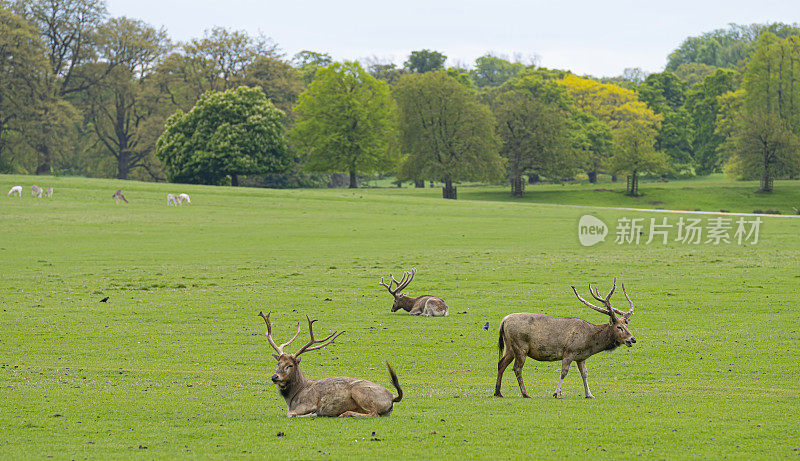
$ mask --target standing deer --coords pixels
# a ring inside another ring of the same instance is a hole
[[[9,191],[7,195],[10,197],[13,195],[18,195],[16,196],[21,197],[22,193],[22,186],[13,186]]]
[[[53,192],[54,191],[52,187],[48,187],[45,194],[47,198],[52,198]]]
[[[400,291],[404,289],[412,282],[417,270],[414,267],[410,273],[405,271],[401,281],[397,282],[390,273],[390,281],[388,285],[384,282],[383,276],[379,285],[386,287],[390,294],[394,295],[394,302],[390,312],[395,312],[400,309],[406,310],[410,315],[433,316],[447,316],[449,313],[449,308],[442,299],[430,295],[426,295],[415,297],[410,297]],[[396,288],[392,290],[392,284],[396,284]]]
[[[33,196],[38,198],[42,198],[43,189],[39,186],[35,184],[31,186],[31,191]]]
[[[287,417],[306,416],[356,417],[365,416],[389,416],[395,403],[401,401],[403,393],[396,375],[391,366],[387,363],[392,382],[399,394],[395,398],[388,389],[375,383],[356,378],[344,377],[336,377],[313,380],[307,379],[299,369],[300,355],[305,352],[323,348],[333,341],[344,332],[335,332],[320,340],[315,340],[313,332],[313,323],[318,320],[307,318],[310,335],[310,340],[294,354],[287,354],[282,350],[294,341],[300,332],[299,323],[297,332],[289,341],[277,346],[271,336],[272,324],[269,319],[270,312],[265,316],[262,311],[258,314],[266,321],[268,342],[277,353],[274,357],[278,362],[278,367],[271,379],[278,387],[287,404]]]
[[[631,316],[634,312],[634,306],[622,283],[622,289],[630,305],[629,311],[624,313],[610,305],[610,299],[616,288],[616,276],[613,287],[605,298],[601,298],[596,286],[589,285],[590,292],[594,298],[602,303],[604,308],[598,307],[584,300],[572,286],[573,291],[580,301],[592,309],[609,316],[609,323],[597,325],[575,318],[563,318],[531,313],[516,313],[506,316],[501,322],[499,333],[499,360],[495,396],[502,397],[501,390],[502,374],[513,359],[513,368],[523,397],[529,398],[522,377],[522,370],[527,356],[539,361],[562,361],[561,373],[559,382],[553,396],[562,399],[561,388],[573,360],[577,363],[583,382],[586,398],[594,398],[588,386],[588,374],[585,362],[589,357],[601,351],[612,350],[623,344],[629,347],[637,341],[629,330],[627,325]],[[507,347],[503,356],[504,343]]]
[[[125,197],[124,196],[122,190],[116,190],[112,196],[112,197],[115,201],[116,204],[119,204],[120,199],[126,203],[129,203]]]

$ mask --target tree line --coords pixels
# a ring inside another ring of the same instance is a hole
[[[770,191],[775,178],[795,177],[800,171],[800,31],[797,25],[775,24],[730,27],[687,39],[669,57],[665,71],[651,74],[628,68],[621,76],[601,79],[540,67],[534,62],[486,54],[469,67],[446,66],[447,56],[435,50],[412,51],[402,66],[376,59],[334,62],[328,54],[306,50],[288,58],[271,39],[217,27],[207,31],[203,37],[175,44],[165,31],[133,18],[109,17],[103,0],[0,0],[0,172],[31,174],[66,174],[141,180],[281,187],[315,187],[327,184],[330,173],[344,173],[353,188],[361,177],[383,173],[422,186],[428,181],[443,182],[445,198],[456,198],[455,183],[508,181],[513,196],[522,196],[527,182],[583,179],[596,183],[600,174],[626,177],[628,194],[637,195],[639,178],[691,176],[724,171],[740,179],[761,179],[761,190]]]

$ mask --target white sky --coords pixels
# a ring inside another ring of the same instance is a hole
[[[428,48],[448,55],[447,66],[457,63],[472,64],[476,58],[489,52],[504,55],[539,56],[539,65],[599,76],[619,75],[626,67],[639,67],[649,72],[662,71],[668,55],[688,36],[726,27],[728,23],[800,22],[800,0],[527,0],[402,0],[390,2],[375,0],[262,0],[106,0],[111,15],[139,18],[155,26],[165,26],[173,40],[186,40],[203,35],[204,30],[217,26],[270,36],[288,56],[305,49],[330,53],[335,60],[375,57],[401,65],[411,51]]]

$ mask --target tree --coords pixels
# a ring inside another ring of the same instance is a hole
[[[245,70],[244,84],[251,87],[261,87],[266,95],[275,106],[291,117],[292,109],[300,94],[304,89],[301,71],[293,67],[288,63],[276,57],[268,56],[259,56],[254,63]]]
[[[692,162],[692,146],[693,136],[689,113],[684,107],[686,96],[686,84],[673,74],[669,72],[649,74],[638,88],[638,96],[641,101],[646,102],[655,113],[663,115],[664,119],[656,140],[656,149],[667,154],[673,167],[679,169],[688,169]]]
[[[568,176],[577,164],[570,141],[568,119],[570,106],[564,88],[551,80],[546,80],[539,75],[532,74],[511,82],[495,99],[493,106],[497,124],[497,131],[502,143],[499,154],[507,160],[513,196],[520,197],[524,194],[524,184],[522,175],[529,172],[554,178]]]
[[[603,170],[613,152],[614,144],[613,134],[607,124],[600,121],[595,117],[585,112],[580,112],[573,115],[570,119],[570,138],[573,148],[577,153],[577,158],[583,162],[583,168],[586,172],[590,183],[596,183],[598,173]]]
[[[444,69],[444,64],[447,58],[445,55],[439,52],[426,49],[416,51],[412,51],[408,59],[404,64],[405,68],[414,73],[424,73]]]
[[[525,66],[520,63],[512,63],[500,57],[489,54],[476,58],[475,68],[469,72],[477,87],[498,86],[517,75]]]
[[[270,102],[259,88],[240,87],[222,92],[206,92],[188,113],[179,110],[167,120],[164,132],[157,141],[156,154],[164,164],[170,181],[209,184],[223,184],[229,175],[232,186],[238,186],[238,175],[275,173],[284,171],[291,161],[283,134],[283,113]]]
[[[317,71],[331,65],[333,61],[330,55],[326,53],[322,53],[305,50],[296,54],[293,59],[297,67],[300,69],[305,85],[309,85],[315,77]]]
[[[357,187],[357,174],[385,171],[392,168],[394,161],[397,116],[396,107],[387,84],[372,77],[356,62],[335,63],[318,71],[315,79],[300,96],[296,109],[298,120],[291,133],[295,145],[307,154],[306,168],[311,171],[322,172],[349,172],[351,189]]]
[[[707,77],[712,74],[719,68],[698,62],[693,62],[691,63],[685,63],[681,64],[674,70],[674,74],[681,80],[685,82],[688,88],[692,88],[697,84],[702,82]]]
[[[696,174],[705,175],[715,172],[720,167],[717,152],[718,148],[724,139],[717,131],[717,117],[719,110],[719,96],[734,90],[736,72],[726,69],[718,69],[713,73],[706,77],[688,91],[685,106],[691,118],[692,130],[694,134],[693,149],[693,161],[696,167]]]
[[[103,79],[86,90],[80,98],[80,103],[85,109],[90,128],[115,162],[117,179],[126,179],[136,168],[146,168],[154,179],[160,178],[150,167],[156,141],[166,115],[167,104],[160,103],[157,89],[151,82],[151,77],[170,45],[165,29],[158,30],[141,21],[122,17],[112,19],[100,29],[99,46],[100,62],[83,66],[78,72],[81,78],[92,79],[99,75],[104,75]]]
[[[664,153],[655,150],[654,145],[659,126],[641,122],[634,122],[626,124],[615,132],[615,136],[617,147],[616,151],[609,161],[611,171],[618,173],[629,173],[626,195],[638,196],[638,175],[643,172],[649,172],[658,173],[667,168],[668,160]]]
[[[800,137],[793,133],[785,120],[776,113],[763,110],[741,113],[736,123],[736,127],[730,140],[726,145],[729,149],[729,172],[743,179],[751,179],[760,178],[760,192],[769,192],[773,191],[773,180],[776,176],[785,175],[791,175],[800,172]]]
[[[395,94],[400,112],[401,141],[403,152],[408,155],[401,167],[400,176],[406,179],[419,179],[444,181],[444,198],[456,198],[453,182],[468,180],[493,180],[501,176],[503,171],[503,160],[498,154],[498,139],[494,131],[495,122],[490,110],[478,101],[470,89],[443,71],[403,76],[396,85]]]

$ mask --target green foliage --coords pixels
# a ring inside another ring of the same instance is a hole
[[[693,158],[697,174],[704,175],[717,171],[720,166],[717,151],[724,138],[716,132],[717,128],[717,118],[720,106],[719,97],[727,92],[734,91],[736,75],[734,71],[726,69],[717,69],[714,73],[708,76],[688,91],[685,106],[690,115],[692,129],[694,133],[693,152]]]
[[[690,63],[684,63],[679,65],[673,72],[678,78],[685,82],[688,88],[692,88],[697,84],[703,81],[707,77],[712,74],[719,68],[698,62],[692,62]]]
[[[193,109],[186,113],[179,111],[167,120],[164,132],[157,141],[157,156],[164,164],[170,181],[206,184],[225,184],[229,175],[236,186],[236,175],[263,174],[284,171],[290,163],[290,157],[283,137],[283,124],[284,114],[267,99],[262,90],[241,87],[223,92],[208,92],[203,95]]]
[[[675,71],[681,64],[700,63],[715,67],[734,68],[741,62],[746,59],[755,48],[755,43],[763,33],[768,32],[783,38],[792,35],[800,35],[800,28],[797,24],[789,25],[780,23],[742,25],[730,24],[729,29],[718,29],[705,33],[698,37],[689,37],[675,50],[669,55],[666,71]]]
[[[297,67],[300,69],[304,83],[307,85],[311,83],[315,77],[317,71],[321,69],[326,68],[331,65],[333,61],[330,55],[326,53],[321,53],[307,50],[303,50],[295,55],[293,59]]]
[[[577,112],[570,119],[570,140],[579,160],[583,161],[583,167],[592,183],[597,182],[597,174],[603,170],[612,154],[614,147],[614,140],[612,132],[609,126],[590,114],[583,112]]]
[[[498,86],[519,74],[521,70],[525,68],[524,64],[516,62],[514,63],[500,57],[491,54],[487,54],[476,59],[475,66],[470,72],[470,76],[475,83],[477,87]]]
[[[397,112],[388,84],[371,76],[356,62],[335,63],[318,71],[315,79],[300,96],[296,111],[298,119],[291,133],[295,145],[306,154],[306,167],[309,171],[322,172],[350,172],[351,187],[355,187],[356,174],[380,172],[392,169],[396,163],[396,136]]]
[[[406,69],[413,73],[424,73],[444,69],[444,64],[447,58],[445,55],[437,51],[424,49],[417,51],[412,51],[404,65]]]
[[[688,111],[683,107],[686,96],[686,84],[675,75],[669,72],[649,74],[644,81],[638,88],[638,98],[646,103],[657,114],[661,114],[664,118],[656,140],[656,149],[665,153],[669,156],[671,165],[674,170],[689,169],[692,163],[692,148],[693,136],[691,120]]]
[[[495,122],[489,109],[478,101],[475,95],[464,85],[443,71],[403,76],[396,85],[395,94],[400,111],[400,126],[402,149],[408,156],[401,167],[400,175],[401,179],[420,179],[442,181],[448,183],[469,180],[495,180],[502,174],[503,161],[498,154],[498,140],[494,130]]]

